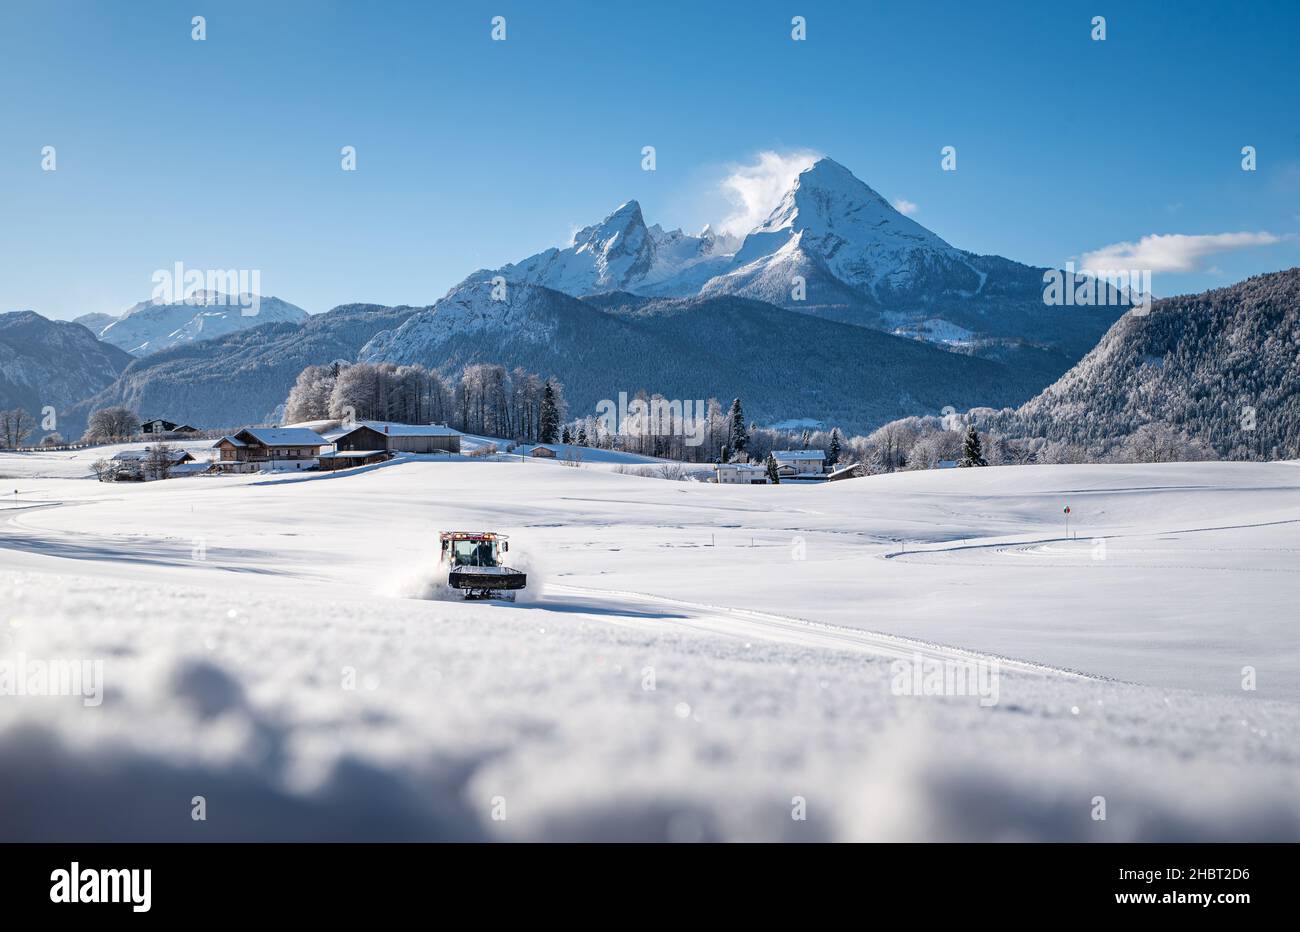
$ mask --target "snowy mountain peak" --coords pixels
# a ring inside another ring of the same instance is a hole
[[[646,227],[639,203],[634,199],[623,204],[599,223],[584,228],[575,235],[574,247],[580,249],[588,248],[597,251],[605,251],[621,240],[624,244],[643,235]]]
[[[951,246],[929,230],[897,211],[887,200],[843,166],[829,158],[822,158],[798,175],[792,186],[769,216],[753,233],[770,233],[788,229],[796,232],[809,231],[818,236],[833,231],[847,242],[864,245],[892,240],[906,240],[910,244],[947,252],[957,252]]]
[[[794,278],[820,281],[807,298],[813,303],[913,303],[940,291],[975,292],[983,285],[982,275],[970,266],[968,257],[929,230],[897,211],[887,200],[836,161],[824,157],[800,173],[768,217],[746,237],[729,270],[705,285],[705,292],[733,293],[787,305]]]
[[[246,294],[235,296],[213,291],[197,291],[174,303],[160,303],[151,299],[134,305],[117,318],[113,318],[97,332],[98,338],[137,356],[145,356],[176,345],[207,339],[265,324],[285,322],[300,323],[308,317],[304,310],[278,298]]]
[[[598,223],[579,230],[568,248],[546,250],[515,264],[477,273],[469,280],[481,280],[498,275],[511,282],[540,285],[575,296],[614,291],[679,295],[694,294],[703,282],[719,272],[740,243],[733,237],[695,237],[676,229],[666,232],[659,224],[647,227],[638,201],[630,199]]]

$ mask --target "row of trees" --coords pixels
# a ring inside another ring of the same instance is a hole
[[[1195,461],[1215,458],[1213,452],[1204,444],[1163,424],[1146,424],[1126,437],[1116,439],[1105,450],[1089,449],[1079,445],[1037,437],[1009,437],[992,428],[977,429],[978,412],[963,416],[931,417],[910,417],[887,423],[864,437],[851,437],[846,444],[848,456],[875,472],[937,468],[945,460],[961,465],[981,465],[977,459],[989,465],[1048,464],[1098,462],[1154,462]]]
[[[284,422],[289,423],[318,420],[380,420],[414,424],[443,423],[462,431],[530,442],[559,443],[566,404],[561,383],[518,368],[508,371],[504,366],[487,363],[467,365],[457,380],[418,364],[400,366],[389,363],[338,363],[308,367],[300,373],[285,403]]]
[[[600,418],[580,419],[564,431],[578,443],[666,457],[687,462],[746,462],[767,464],[770,475],[776,471],[772,452],[784,449],[819,449],[825,452],[827,469],[854,462],[874,473],[938,468],[945,461],[960,467],[1041,463],[1194,461],[1214,458],[1208,446],[1162,423],[1147,424],[1125,437],[1113,438],[1105,449],[1093,449],[1040,437],[1011,437],[988,425],[997,423],[993,409],[977,409],[965,415],[915,416],[890,422],[863,436],[844,437],[838,429],[793,431],[763,428],[745,421],[742,402],[737,398],[725,412],[715,399],[710,399],[697,435],[703,442],[696,446],[686,445],[682,436],[658,434],[628,436],[608,433]],[[658,398],[639,393],[637,397]]]
[[[111,406],[93,411],[80,442],[87,444],[107,443],[128,441],[139,435],[141,423],[137,414],[126,406]],[[37,422],[33,416],[21,408],[0,411],[0,449],[13,449],[24,446],[36,432]],[[39,442],[43,446],[62,446],[67,441],[56,431],[44,435]]]
[[[774,450],[819,448],[826,451],[828,465],[834,465],[840,457],[845,441],[839,430],[800,433],[760,427],[746,421],[741,400],[737,398],[725,409],[716,398],[709,398],[700,410],[694,403],[670,402],[661,395],[639,390],[627,403],[628,412],[620,411],[613,415],[598,413],[575,419],[562,428],[562,442],[663,458],[688,463],[710,464],[718,462],[762,462]]]

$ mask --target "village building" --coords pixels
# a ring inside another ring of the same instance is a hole
[[[310,469],[315,467],[323,448],[329,446],[329,441],[307,428],[257,428],[243,428],[233,435],[223,437],[213,445],[216,455],[212,466],[215,470],[225,472],[253,472],[265,469]]]
[[[718,484],[767,484],[769,479],[765,465],[728,463],[726,464],[715,464],[715,479]]]
[[[197,428],[187,424],[180,424],[163,419],[152,419],[141,424],[141,433],[148,435],[173,434],[194,434],[198,432]]]
[[[446,453],[457,454],[461,452],[461,432],[443,425],[414,425],[391,422],[359,421],[354,427],[344,428],[331,436],[338,453],[381,452],[390,454],[400,452],[426,454]]]
[[[867,475],[867,471],[865,467],[858,463],[851,463],[834,469],[827,477],[827,481],[838,481],[846,479],[857,478],[863,477]]]
[[[390,453],[380,450],[358,451],[337,451],[323,452],[318,458],[318,467],[322,470],[329,471],[379,463],[386,461],[392,457]]]
[[[809,481],[821,481],[827,477],[824,470],[825,452],[820,450],[790,450],[785,451],[773,451],[771,455],[777,463],[777,472],[780,480]]]
[[[535,444],[533,445],[523,445],[518,447],[513,451],[521,456],[525,455],[531,457],[538,458],[553,459],[557,458],[562,451],[559,446],[544,444]]]
[[[155,476],[149,475],[151,458],[155,455],[153,450],[147,448],[143,449],[121,451],[113,456],[112,460],[117,466],[116,479],[129,481],[136,480],[141,481]],[[179,468],[184,465],[197,464],[193,455],[184,450],[175,449],[167,451],[168,475],[178,474]]]

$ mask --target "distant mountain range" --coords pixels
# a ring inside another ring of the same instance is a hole
[[[1158,301],[1150,316],[1125,315],[1126,306],[1054,307],[1043,303],[1044,270],[960,250],[902,214],[838,163],[824,158],[800,174],[767,219],[742,238],[704,230],[698,236],[647,225],[635,200],[576,234],[573,242],[495,269],[478,270],[428,308],[347,305],[313,317],[277,298],[263,298],[257,318],[225,305],[138,305],[119,318],[97,314],[82,318],[103,340],[76,324],[48,322],[31,313],[0,316],[0,404],[65,404],[69,424],[79,424],[96,407],[121,402],[146,415],[217,427],[273,419],[302,367],[335,361],[416,362],[452,373],[471,362],[495,362],[555,376],[565,384],[574,414],[586,412],[599,400],[642,389],[678,398],[743,397],[749,417],[764,423],[817,421],[860,432],[900,416],[979,407],[1015,409],[1018,428],[1062,439],[1104,438],[1154,418],[1214,432],[1221,450],[1262,437],[1235,438],[1226,412],[1254,402],[1264,429],[1293,437],[1295,270],[1202,295]]]
[[[278,298],[252,295],[230,296],[216,292],[198,291],[179,303],[140,302],[119,316],[97,313],[84,315],[74,320],[93,330],[100,339],[136,356],[144,356],[180,345],[214,338],[271,323],[301,323],[308,317],[307,312]]]
[[[298,373],[308,365],[335,361],[354,362],[361,347],[380,331],[397,327],[420,309],[353,304],[308,317],[302,323],[280,322],[237,331],[214,339],[185,343],[129,362],[120,375],[67,411],[68,423],[83,427],[91,411],[109,405],[127,405],[145,417],[163,417],[204,427],[226,427],[274,420]]]
[[[497,269],[480,270],[398,331],[379,334],[361,352],[367,361],[418,362],[454,370],[470,362],[494,361],[550,373],[564,381],[577,411],[623,390],[648,389],[673,397],[744,394],[752,415],[774,421],[811,417],[865,430],[904,411],[923,413],[973,397],[990,406],[1016,405],[1068,370],[1125,310],[1127,305],[1059,308],[1043,304],[1043,270],[959,250],[903,215],[841,165],[823,158],[801,174],[767,219],[742,239],[704,230],[697,236],[646,225],[639,203],[628,201],[599,223],[580,230],[567,248],[553,248]],[[493,300],[493,282],[507,285],[505,300]],[[954,362],[964,356],[981,365]]]
[[[567,248],[547,250],[520,262],[473,274],[470,282],[502,277],[508,282],[540,285],[578,297],[615,290],[645,296],[733,295],[991,357],[1029,367],[1046,384],[1087,353],[1126,306],[1052,307],[1043,303],[1043,270],[995,256],[981,256],[960,250],[901,213],[839,163],[824,157],[801,173],[766,220],[740,240],[705,231],[698,237],[646,226],[638,202],[627,202],[598,224],[582,229]]]
[[[378,334],[361,349],[359,359],[370,362],[417,363],[454,372],[473,362],[494,362],[560,376],[573,413],[593,412],[599,401],[643,389],[678,399],[743,398],[747,413],[764,424],[810,410],[846,428],[861,430],[906,414],[981,403],[981,399],[1028,397],[1038,386],[1030,379],[1001,364],[855,326],[792,314],[770,304],[727,295],[685,298],[650,298],[619,291],[580,299],[534,284],[509,285],[504,301],[494,299],[490,281],[464,282],[431,308],[412,315],[399,328]]]

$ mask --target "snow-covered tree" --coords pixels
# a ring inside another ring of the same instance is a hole
[[[833,467],[838,463],[842,448],[842,439],[838,428],[833,428],[832,430],[826,457],[826,466],[828,470]]]
[[[919,435],[916,427],[904,421],[895,421],[886,424],[871,433],[867,438],[875,447],[878,452],[878,458],[882,471],[891,472],[901,468],[906,465],[911,448]]]
[[[741,401],[737,396],[734,400],[730,410],[730,429],[729,444],[733,458],[743,458],[747,450],[749,434],[746,428]]]
[[[981,467],[989,465],[983,455],[979,436],[974,426],[968,426],[964,440],[962,457],[957,466],[962,467]]]
[[[545,382],[543,393],[540,420],[539,439],[540,443],[555,443],[560,419],[560,415],[555,390],[550,379]]]
[[[299,373],[285,403],[284,422],[289,423],[327,419],[330,415],[330,399],[340,367],[335,365],[309,366]]]
[[[766,471],[769,482],[773,484],[779,484],[780,478],[777,461],[772,453],[769,453],[765,461]]]

